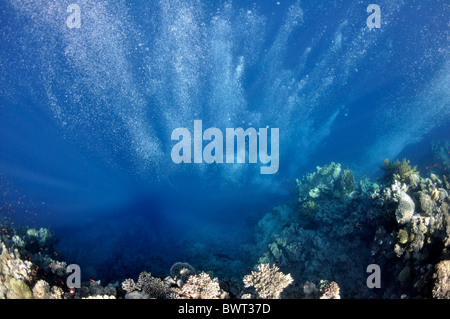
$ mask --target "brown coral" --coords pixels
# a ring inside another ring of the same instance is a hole
[[[433,298],[440,299],[450,299],[450,260],[440,261],[436,266],[436,270],[433,276],[435,280],[435,284],[432,292]]]
[[[384,160],[384,165],[382,168],[384,172],[384,179],[392,182],[396,180],[404,182],[410,175],[417,172],[417,166],[412,167],[409,160],[403,159],[402,162],[397,160],[394,162],[390,162],[388,158]]]
[[[126,279],[122,284],[122,289],[128,292],[125,298],[134,299],[169,299],[176,298],[176,290],[167,283],[159,278],[154,277],[148,272],[141,272],[138,279],[136,284],[133,279]],[[135,296],[139,294],[139,297]]]
[[[340,299],[340,289],[337,283],[333,281],[331,282],[325,281],[321,286],[320,291],[321,289],[322,294],[319,299]]]

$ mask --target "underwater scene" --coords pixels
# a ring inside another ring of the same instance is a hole
[[[450,299],[450,86],[449,29],[450,4],[444,0],[311,1],[278,0],[109,0],[3,0],[0,9],[0,299],[384,299]]]

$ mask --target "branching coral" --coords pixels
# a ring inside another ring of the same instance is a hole
[[[122,289],[128,293],[130,293],[134,291],[138,290],[138,288],[134,280],[130,278],[126,279],[122,282]]]
[[[321,294],[320,299],[340,299],[340,289],[337,283],[333,281],[331,282],[326,281],[322,281],[320,284],[320,288]]]
[[[181,295],[183,298],[198,299],[223,299],[227,297],[227,293],[220,288],[219,283],[217,278],[211,279],[210,275],[202,271],[199,275],[192,275],[183,286],[181,291]]]
[[[152,277],[150,273],[146,272],[142,272],[139,276],[137,284],[137,287],[152,298],[161,298],[163,299],[170,298],[174,291],[159,278]]]
[[[266,299],[279,299],[281,293],[287,286],[293,282],[293,279],[290,274],[286,275],[280,272],[279,273],[279,268],[275,265],[269,266],[269,264],[258,264],[258,271],[252,271],[251,275],[244,276],[243,280],[246,287],[254,287],[257,293],[259,298]]]
[[[184,281],[178,280],[176,282],[174,278],[168,277],[163,280],[159,278],[152,277],[150,273],[146,272],[141,273],[137,282],[132,279],[127,279],[122,282],[122,289],[127,292],[125,299],[149,299],[153,298],[160,299],[222,299],[228,297],[228,294],[220,288],[218,278],[211,279],[210,275],[204,272],[197,275],[193,274],[193,269],[189,264],[183,263],[176,263],[171,269],[171,273],[177,277],[183,274],[187,274],[188,269],[190,274]]]
[[[132,298],[140,298],[147,299],[151,298],[160,299],[171,299],[176,297],[176,290],[170,286],[170,285],[159,278],[152,277],[150,272],[142,272],[139,276],[137,283],[135,283],[133,279],[126,279],[122,284],[122,289],[128,292],[126,298],[132,296]],[[138,297],[135,295],[139,295]]]

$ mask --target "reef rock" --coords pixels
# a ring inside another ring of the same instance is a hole
[[[405,224],[410,221],[414,213],[415,207],[415,205],[413,201],[410,196],[403,192],[401,192],[398,196],[398,200],[399,202],[398,207],[395,213],[396,219],[399,224]]]

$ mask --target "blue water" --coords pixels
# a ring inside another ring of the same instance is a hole
[[[450,76],[448,19],[450,8],[445,1],[376,1],[381,9],[381,29],[369,29],[366,24],[368,1],[229,1],[172,0],[150,1],[11,1],[0,3],[0,176],[2,217],[16,222],[49,227],[57,233],[61,250],[69,263],[78,263],[85,270],[82,275],[107,280],[134,275],[145,269],[162,276],[175,261],[187,261],[197,267],[211,268],[217,273],[226,272],[226,266],[240,274],[255,263],[242,247],[252,242],[254,224],[271,208],[289,200],[295,193],[295,179],[321,165],[334,161],[351,168],[357,176],[376,177],[384,158],[408,157],[414,161],[425,161],[431,139],[448,139],[450,130]],[[194,120],[203,120],[203,128],[280,128],[279,171],[272,175],[260,175],[260,164],[174,164],[170,156],[173,145],[171,134],[175,128],[184,127],[193,132]],[[75,2],[81,7],[81,28],[68,28],[66,7]],[[207,262],[219,251],[234,260],[231,268],[227,259],[223,265]]]

